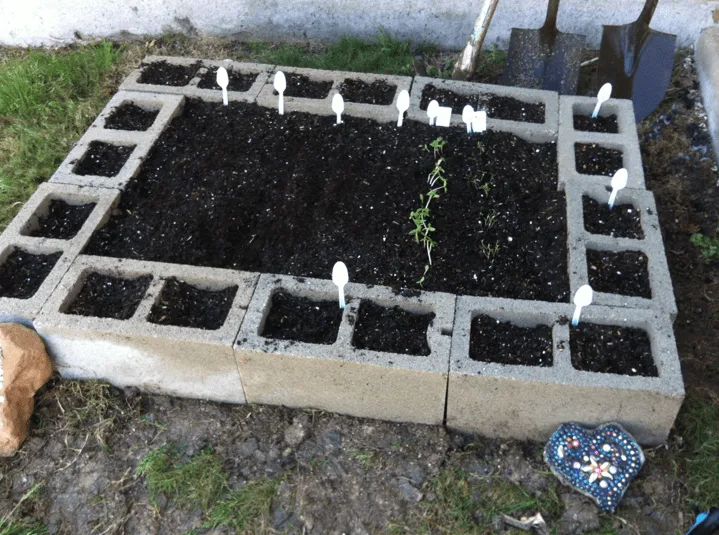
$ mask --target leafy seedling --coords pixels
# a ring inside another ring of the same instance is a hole
[[[611,180],[612,191],[609,198],[608,203],[609,209],[611,210],[616,200],[617,195],[620,190],[626,187],[628,178],[628,171],[624,168],[620,168],[614,175]]]
[[[227,88],[229,83],[229,79],[227,70],[223,67],[219,67],[217,74],[217,84],[221,87],[222,91],[223,105],[226,106],[228,105],[228,97]]]
[[[283,116],[284,113],[284,92],[286,89],[286,79],[284,73],[281,71],[276,71],[274,78],[274,89],[278,92],[279,96],[278,107],[278,113]]]
[[[435,125],[435,120],[439,112],[439,104],[437,100],[432,100],[428,105],[427,110],[427,114],[429,118],[429,125]]]
[[[573,301],[576,307],[572,319],[572,325],[576,327],[578,325],[582,308],[591,304],[593,299],[593,289],[588,285],[584,285],[579,288],[575,294]]]
[[[345,300],[344,287],[348,281],[348,271],[346,266],[343,262],[339,261],[334,264],[332,275],[332,282],[338,287],[339,299],[339,305],[340,309],[345,309]]]
[[[398,116],[397,127],[401,127],[403,125],[403,121],[404,113],[409,109],[410,103],[410,96],[408,90],[403,90],[398,94],[397,104],[396,104],[399,114]]]
[[[467,105],[463,108],[462,115],[462,119],[466,126],[468,134],[472,134],[472,122],[474,118],[474,110],[471,105]]]
[[[336,93],[332,100],[332,109],[336,116],[336,124],[338,125],[342,123],[342,119],[341,116],[344,110],[344,100],[340,93]]]
[[[597,118],[602,104],[608,100],[611,96],[612,90],[612,83],[605,83],[600,89],[597,96],[597,103],[592,114],[592,118]]]

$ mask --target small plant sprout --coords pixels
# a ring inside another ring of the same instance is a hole
[[[399,113],[398,116],[397,127],[401,127],[403,125],[403,121],[404,113],[409,109],[410,103],[410,96],[408,90],[403,90],[399,93],[396,105]]]
[[[486,111],[478,111],[474,113],[472,121],[472,130],[477,133],[483,132],[487,130],[487,115]]]
[[[219,67],[216,80],[218,85],[221,87],[222,91],[223,105],[228,107],[228,96],[227,89],[229,82],[229,78],[227,70],[223,67]]]
[[[333,96],[332,103],[332,109],[336,116],[336,124],[338,125],[342,123],[342,119],[341,116],[344,110],[344,101],[342,96],[338,92]]]
[[[472,134],[472,123],[474,116],[474,110],[471,105],[467,105],[463,108],[462,115],[462,119],[466,126],[468,134]]]
[[[579,322],[582,308],[591,304],[593,299],[593,289],[588,285],[584,285],[579,288],[575,294],[573,301],[576,307],[572,319],[572,326],[576,327]]]
[[[339,299],[339,305],[340,309],[345,309],[345,302],[344,287],[348,281],[348,271],[346,266],[343,262],[339,261],[333,266],[332,275],[332,282],[338,287]]]
[[[430,146],[433,150],[433,154],[435,158],[441,153],[443,149],[447,142],[440,136],[439,136],[429,144],[429,148],[426,144],[425,149],[428,153]]]
[[[433,100],[428,103],[427,109],[427,114],[429,118],[429,125],[435,125],[435,120],[439,112],[439,104],[437,100]]]
[[[485,244],[484,241],[481,241],[480,246],[480,250],[485,258],[492,263],[494,258],[498,255],[500,250],[500,245],[498,240],[492,245]]]
[[[608,100],[611,96],[612,90],[612,83],[605,83],[600,89],[597,96],[597,103],[592,114],[591,118],[597,118],[602,104]]]
[[[614,175],[611,180],[612,191],[609,198],[608,203],[609,209],[611,210],[616,200],[617,195],[620,190],[626,187],[628,178],[628,171],[624,168],[620,168]]]
[[[278,105],[278,112],[281,116],[284,114],[284,97],[283,95],[286,88],[286,79],[284,73],[281,71],[276,71],[274,78],[274,89],[278,92],[279,96]]]

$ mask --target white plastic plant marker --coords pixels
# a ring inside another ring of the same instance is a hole
[[[462,115],[462,119],[465,123],[467,128],[467,133],[470,134],[472,133],[472,122],[474,118],[474,110],[471,105],[467,105],[463,108]]]
[[[410,96],[408,90],[403,90],[398,94],[397,104],[396,104],[399,114],[398,116],[397,127],[401,127],[403,125],[403,121],[404,113],[409,109],[410,103]]]
[[[624,168],[620,168],[614,175],[611,180],[612,191],[609,198],[608,204],[610,210],[612,209],[614,204],[616,200],[617,195],[620,190],[626,187],[628,178],[628,171]]]
[[[229,82],[229,78],[227,70],[223,67],[219,67],[217,73],[217,84],[222,88],[223,105],[226,106],[228,105],[228,96],[227,89]]]
[[[602,104],[608,100],[611,96],[612,90],[612,83],[605,83],[600,89],[597,96],[597,103],[592,114],[592,118],[596,118],[598,115]]]
[[[339,261],[333,266],[332,277],[333,283],[338,287],[339,295],[339,307],[343,310],[345,307],[345,302],[344,287],[347,283],[349,279],[348,276],[348,271],[346,266],[343,262]]]
[[[431,100],[427,107],[427,114],[429,118],[429,125],[435,125],[435,119],[439,112],[439,103],[435,100]]]
[[[449,127],[451,122],[452,111],[452,107],[439,107],[438,112],[435,123],[438,126]]]
[[[344,110],[344,101],[342,96],[338,92],[333,96],[332,103],[332,109],[336,116],[336,124],[341,124],[342,120],[341,116]]]
[[[572,325],[576,327],[578,325],[582,308],[591,304],[593,299],[593,289],[588,285],[584,285],[579,288],[575,294],[573,301],[576,307],[572,320]]]
[[[274,78],[274,89],[279,93],[278,112],[282,116],[284,113],[284,101],[283,94],[286,88],[286,79],[284,73],[281,71],[276,71]]]
[[[475,133],[479,133],[483,132],[487,130],[487,115],[486,111],[478,111],[474,113],[472,121],[472,129]]]

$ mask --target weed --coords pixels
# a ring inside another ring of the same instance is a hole
[[[687,484],[690,501],[703,510],[719,503],[719,403],[697,397],[688,397],[683,406],[678,421],[678,426],[687,443],[687,451],[686,462],[688,474],[688,480]]]
[[[500,250],[500,246],[499,241],[496,241],[494,245],[487,245],[482,239],[480,246],[480,250],[483,255],[488,261],[492,262],[494,258],[498,255]]]
[[[489,229],[495,226],[497,220],[498,212],[493,209],[487,214],[486,214],[482,222],[485,229]],[[499,244],[497,241],[495,244],[496,252],[498,252],[499,248]]]
[[[15,514],[24,502],[34,499],[40,492],[43,486],[43,483],[38,483],[28,490],[20,499],[12,510],[0,517],[0,535],[46,535],[48,531],[46,527],[36,522],[30,522],[23,520],[17,521],[13,520]]]
[[[692,243],[700,249],[702,255],[707,263],[709,263],[714,259],[719,257],[719,238],[706,236],[700,233],[695,233],[690,238],[691,243]]]
[[[146,416],[148,415],[142,415],[141,420],[151,426],[166,432],[167,428],[168,430],[168,425],[157,422],[152,421]]]
[[[208,518],[204,527],[209,528],[225,527],[232,528],[242,531],[258,527],[266,518],[269,512],[273,498],[280,483],[279,479],[263,479],[249,482],[239,490],[235,491],[212,507],[208,514]]]
[[[357,450],[353,450],[349,452],[350,457],[351,456],[361,464],[365,466],[369,466],[372,465],[375,457],[375,451]]]

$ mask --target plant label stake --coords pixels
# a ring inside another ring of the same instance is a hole
[[[345,304],[344,287],[348,280],[348,273],[346,265],[343,262],[339,261],[334,264],[332,275],[332,280],[334,284],[338,287],[339,295],[339,307],[344,310]]]
[[[452,111],[452,107],[439,107],[438,112],[435,123],[438,126],[449,127],[451,122]]]
[[[228,95],[227,90],[229,79],[227,70],[223,67],[219,67],[217,74],[217,84],[221,87],[222,91],[223,105],[226,106],[228,105]]]
[[[396,106],[399,112],[397,124],[397,127],[401,127],[403,124],[403,117],[405,112],[409,109],[410,101],[410,96],[408,90],[403,90],[399,93]]]
[[[274,78],[274,88],[279,94],[278,111],[280,115],[284,115],[284,103],[283,94],[286,88],[286,79],[284,73],[281,71],[276,71]]]
[[[582,308],[591,304],[593,297],[593,289],[588,285],[583,285],[576,291],[573,301],[576,307],[572,320],[572,325],[576,327],[578,325]]]
[[[439,112],[439,103],[435,100],[431,100],[427,107],[427,114],[429,118],[429,125],[435,125],[435,119]]]
[[[333,96],[332,103],[332,109],[336,116],[336,124],[338,125],[342,123],[342,119],[341,116],[344,110],[344,101],[342,96],[338,92]]]
[[[462,119],[466,124],[468,134],[472,134],[472,122],[474,118],[474,110],[471,105],[467,105],[463,108],[462,115]]]
[[[628,171],[624,168],[620,168],[614,175],[611,180],[612,191],[609,198],[608,204],[610,210],[612,209],[616,199],[618,192],[626,186],[628,178]]]
[[[591,118],[597,118],[602,104],[606,101],[611,97],[612,89],[612,83],[605,83],[600,89],[597,96],[597,103],[592,114]]]
[[[472,130],[475,132],[482,132],[486,131],[487,127],[487,115],[486,111],[479,111],[475,112],[472,120]]]

